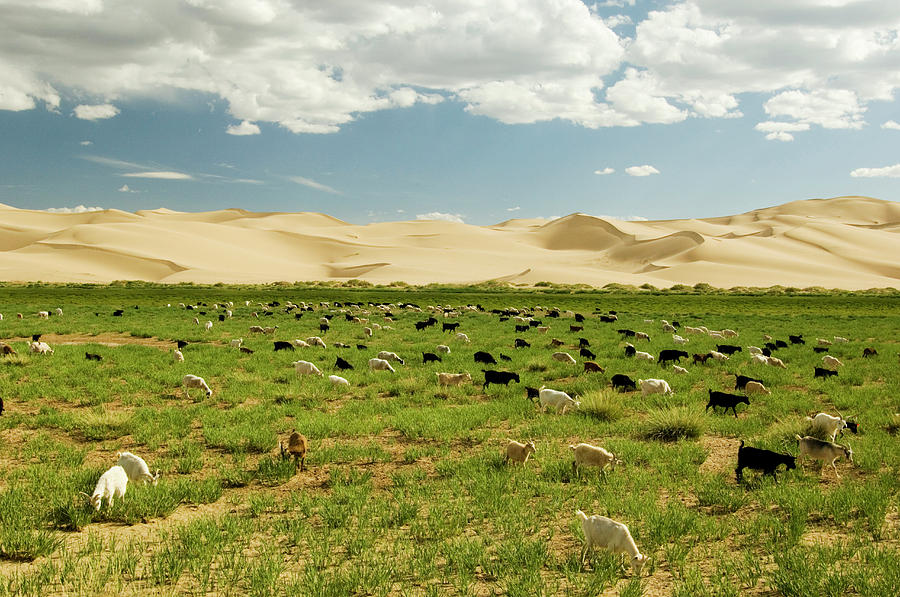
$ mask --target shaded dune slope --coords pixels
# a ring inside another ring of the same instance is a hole
[[[11,281],[76,281],[99,282],[133,279],[172,283],[185,281],[238,283],[357,278],[378,282],[403,281],[411,283],[472,283],[492,279],[529,285],[541,281],[602,285],[612,282],[664,286],[705,282],[720,287],[781,285],[844,288],[897,287],[900,276],[900,203],[863,197],[798,201],[736,215],[711,218],[631,222],[574,214],[548,222],[540,219],[510,220],[488,227],[433,221],[381,223],[359,226],[317,213],[256,213],[234,208],[200,213],[174,212],[164,208],[133,213],[113,210],[76,214],[51,213],[0,206],[0,279]]]

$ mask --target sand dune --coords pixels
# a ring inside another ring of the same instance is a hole
[[[133,279],[168,283],[261,282],[360,278],[374,282],[465,283],[498,280],[522,285],[543,281],[601,286],[608,283],[668,285],[706,283],[719,287],[784,285],[855,289],[900,286],[900,203],[862,197],[842,197],[800,201],[726,217],[632,222],[574,214],[555,220],[515,219],[484,227],[437,221],[418,221],[352,225],[320,213],[256,213],[234,208],[202,213],[176,212],[163,208],[132,213],[114,210],[74,214],[22,210],[0,204],[0,279],[8,281],[104,282]]]

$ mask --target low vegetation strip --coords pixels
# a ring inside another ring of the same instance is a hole
[[[701,290],[613,292],[572,289],[423,288],[280,285],[267,287],[117,285],[107,286],[0,285],[0,341],[11,348],[0,360],[0,595],[142,593],[347,595],[366,594],[880,595],[893,597],[900,591],[898,422],[900,301],[893,294],[718,294]],[[145,461],[119,495],[95,508],[86,497],[124,451]],[[591,523],[590,550],[577,511],[612,519]],[[591,458],[576,466],[573,446],[589,443]],[[704,410],[713,395],[738,407]],[[659,359],[678,351],[707,358]],[[189,375],[203,378],[205,386],[182,383]],[[369,367],[379,353],[390,368]],[[53,353],[31,348],[43,341]],[[816,367],[837,375],[816,376]]]

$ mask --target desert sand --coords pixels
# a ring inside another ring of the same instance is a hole
[[[610,283],[658,286],[704,283],[723,288],[773,285],[854,289],[900,287],[900,203],[864,197],[843,197],[799,201],[728,217],[633,222],[575,214],[554,220],[511,220],[487,227],[437,221],[414,221],[352,225],[318,213],[257,213],[236,209],[196,213],[175,212],[165,209],[131,212],[115,210],[70,214],[18,209],[0,204],[0,281],[99,282],[141,280],[165,283],[253,283],[361,279],[376,283],[477,283],[492,279],[517,284],[532,284],[542,281],[600,286]]]

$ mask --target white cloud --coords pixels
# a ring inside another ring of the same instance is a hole
[[[186,0],[176,3],[140,0],[121,3],[98,0],[4,0],[0,32],[0,110],[59,109],[62,94],[75,103],[85,97],[102,98],[99,106],[80,105],[75,111],[94,118],[115,116],[113,103],[135,96],[176,97],[181,89],[223,98],[237,123],[230,132],[253,132],[254,123],[275,123],[295,133],[329,134],[369,112],[443,101],[462,102],[468,112],[512,124],[559,120],[590,128],[680,122],[690,117],[735,118],[741,115],[741,101],[764,107],[770,119],[831,128],[860,129],[870,101],[895,101],[900,84],[898,29],[900,22],[895,0],[756,0],[752,1],[686,0],[655,4],[627,39],[627,17],[608,7],[634,6],[634,0],[605,0],[588,7],[580,0],[521,0],[514,2],[435,0],[427,4],[396,0],[304,2],[265,0]],[[768,132],[783,140],[791,133],[785,130]]]
[[[459,223],[465,223],[461,214],[455,214],[436,212],[432,212],[424,214],[416,214],[416,220],[435,220]]]
[[[520,210],[522,208],[519,206],[514,206],[516,207],[506,208],[507,213],[508,212],[515,212]]]
[[[881,125],[881,128],[885,129],[900,130],[900,124],[893,120],[888,120]]]
[[[123,169],[150,169],[143,165],[131,162],[101,156],[91,155],[80,155],[79,158],[106,166]]]
[[[66,214],[79,213],[85,213],[90,212],[101,211],[105,208],[99,207],[87,207],[83,205],[79,205],[73,208],[68,207],[54,208],[49,208],[42,210],[47,212],[54,213],[62,213]]]
[[[625,218],[626,221],[648,221],[648,218],[642,216],[632,215]]]
[[[606,167],[601,170],[596,170],[595,169],[594,174],[603,176],[611,174],[615,172],[616,171],[612,168],[610,167]]]
[[[171,171],[147,171],[145,172],[140,172],[124,173],[120,175],[124,177],[156,179],[173,180],[194,180],[191,175],[179,172]]]
[[[89,140],[84,140],[80,142],[81,147],[82,146],[89,146],[93,145],[93,142]]]
[[[125,184],[121,186],[123,187],[117,188],[118,192],[129,193],[137,193],[138,191],[132,189],[126,184]]]
[[[656,168],[650,165],[643,165],[639,166],[634,166],[628,167],[624,170],[629,176],[640,177],[644,177],[661,173]]]
[[[113,105],[109,104],[102,104],[100,105],[79,105],[74,108],[74,114],[78,119],[87,120],[99,120],[112,118],[116,116],[120,113],[119,109]]]
[[[805,123],[778,122],[773,121],[759,122],[754,128],[759,131],[767,133],[766,140],[776,140],[786,142],[793,141],[795,137],[790,133],[810,130],[810,125]]]
[[[317,190],[333,194],[341,195],[341,192],[331,187],[315,181],[311,179],[299,176],[288,176],[288,180],[301,185]]]
[[[855,177],[864,177],[868,178],[873,177],[879,177],[900,178],[900,164],[895,164],[895,165],[877,168],[859,168],[851,171],[850,176]]]
[[[255,135],[261,134],[259,126],[251,122],[245,120],[237,125],[231,125],[226,129],[226,133],[230,135],[242,136]]]

